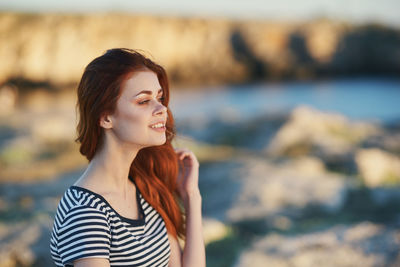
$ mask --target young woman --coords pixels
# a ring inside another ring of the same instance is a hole
[[[168,108],[169,96],[169,87],[166,73],[163,68],[134,50],[126,49],[112,49],[95,59],[86,67],[78,87],[78,96],[79,122],[77,128],[81,154],[89,160],[88,168],[77,181],[66,190],[58,206],[52,231],[50,248],[53,260],[57,266],[93,267],[124,266],[205,266],[205,252],[202,232],[201,197],[198,185],[198,172],[199,164],[194,154],[186,149],[174,149],[171,144],[175,132],[172,114]],[[183,252],[180,247],[178,237],[185,240]]]

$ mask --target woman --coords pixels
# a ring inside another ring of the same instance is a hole
[[[164,69],[136,51],[128,49],[112,49],[95,59],[86,67],[78,87],[78,97],[77,106],[79,110],[78,136],[77,140],[80,144],[80,151],[89,161],[87,169],[75,183],[66,190],[59,204],[54,222],[50,247],[52,256],[57,266],[95,267],[117,266],[205,266],[205,254],[201,220],[201,197],[198,185],[198,170],[199,164],[194,154],[186,149],[173,149],[171,142],[174,136],[174,120],[168,107],[169,97],[169,87],[167,77]],[[177,238],[185,239],[185,244],[182,252]],[[180,208],[183,204],[185,216]]]

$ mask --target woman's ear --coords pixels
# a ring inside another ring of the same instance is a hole
[[[101,127],[107,129],[111,129],[112,127],[112,123],[111,116],[107,115],[102,115],[100,118],[100,122],[99,122]]]

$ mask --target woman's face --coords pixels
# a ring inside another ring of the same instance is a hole
[[[126,80],[122,88],[122,92],[120,98],[118,99],[115,112],[110,117],[112,124],[112,128],[110,129],[119,140],[126,145],[131,145],[143,147],[162,145],[166,142],[165,126],[167,118],[167,108],[161,102],[163,99],[163,93],[156,74],[149,70],[144,70],[136,72]]]

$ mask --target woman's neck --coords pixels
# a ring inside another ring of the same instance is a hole
[[[132,186],[128,178],[131,164],[135,158],[140,148],[134,148],[128,145],[115,142],[110,142],[105,140],[104,144],[100,150],[96,152],[96,154],[89,164],[85,172],[79,180],[84,181],[84,183],[93,187],[100,188],[109,192],[115,192],[126,196],[130,187]]]

